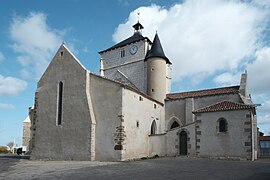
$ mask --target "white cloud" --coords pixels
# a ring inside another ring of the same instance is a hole
[[[224,73],[223,73],[219,75],[218,75],[214,78],[214,82],[219,85],[226,86],[235,85],[240,83],[241,72],[240,74],[239,72],[234,74],[232,73],[226,72]]]
[[[1,51],[0,54],[0,64],[5,58],[5,57]]]
[[[249,74],[250,74],[249,77],[250,87],[253,92],[260,93],[269,93],[270,88],[270,84],[269,82],[270,78],[270,74],[268,69],[270,66],[270,47],[266,47],[256,52],[256,60],[247,66]]]
[[[260,48],[260,42],[264,28],[264,19],[268,17],[265,12],[256,6],[252,5],[254,3],[245,3],[240,1],[212,0],[196,1],[198,0],[188,0],[181,4],[177,4],[167,9],[156,5],[152,5],[148,7],[141,7],[131,12],[127,20],[118,26],[112,38],[118,42],[128,37],[132,34],[132,30],[131,26],[137,22],[137,12],[140,12],[140,21],[145,28],[142,34],[152,39],[157,29],[163,46],[164,51],[173,63],[173,80],[177,81],[185,77],[195,77],[200,74],[206,74],[211,75],[219,71],[224,71],[235,72],[241,66],[248,63],[248,57],[252,56],[256,49]]]
[[[264,7],[270,7],[270,1],[268,0],[253,0],[254,4],[257,5]]]
[[[29,66],[27,65],[31,64],[31,58],[28,56],[18,56],[17,58],[17,62],[18,60],[22,66]]]
[[[268,114],[262,116],[258,116],[258,126],[260,131],[265,133],[265,135],[266,135],[270,134],[270,115]]]
[[[263,116],[259,116],[258,121],[258,125],[262,125],[269,124],[270,126],[270,115],[268,114],[267,114]]]
[[[12,47],[14,51],[20,54],[17,59],[24,67],[26,66],[31,67],[31,71],[33,71],[34,76],[39,76],[44,70],[47,66],[52,57],[53,53],[55,53],[57,49],[61,44],[63,40],[63,33],[58,30],[50,28],[46,21],[47,19],[45,14],[32,12],[26,17],[22,17],[18,16],[14,17],[12,22],[10,26],[10,35],[13,41]]]
[[[13,109],[16,107],[14,105],[10,104],[0,103],[0,109]]]
[[[260,109],[262,112],[269,113],[270,111],[270,99],[266,100],[263,104],[262,102],[262,107],[260,107]],[[269,116],[269,121],[270,119],[270,114]]]
[[[12,77],[5,77],[1,75],[0,76],[0,96],[13,96],[17,95],[21,92],[27,88],[27,83],[25,81]]]

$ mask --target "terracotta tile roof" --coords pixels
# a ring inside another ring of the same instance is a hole
[[[181,99],[195,97],[209,96],[216,95],[227,94],[234,93],[238,93],[239,91],[239,87],[241,86],[229,86],[231,87],[226,87],[210,89],[194,91],[184,92],[168,94],[166,96],[167,100]]]
[[[270,136],[261,136],[260,135],[259,140],[266,141],[270,141]]]
[[[211,105],[198,109],[192,112],[195,113],[211,112],[222,111],[239,110],[247,109],[251,109],[252,107],[252,105],[248,105],[240,103],[233,102],[228,101],[224,101]]]

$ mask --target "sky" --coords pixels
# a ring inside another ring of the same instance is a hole
[[[97,1],[75,0],[30,0],[26,1],[16,0],[1,1],[0,12],[0,145],[5,145],[14,139],[20,146],[22,139],[22,124],[28,113],[28,108],[33,106],[37,82],[52,59],[60,45],[65,42],[67,46],[87,69],[94,73],[99,74],[99,52],[133,35],[133,25],[139,20],[144,27],[142,34],[152,40],[157,31],[165,53],[173,65],[172,92],[179,92],[235,85],[239,85],[241,74],[247,69],[248,75],[249,87],[253,102],[263,105],[257,108],[258,128],[267,135],[270,133],[270,20],[270,0],[155,0],[101,0]]]

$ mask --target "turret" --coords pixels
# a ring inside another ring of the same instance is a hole
[[[151,48],[146,55],[145,60],[147,64],[147,94],[153,98],[161,102],[163,102],[166,96],[166,94],[169,88],[167,87],[169,83],[168,82],[167,76],[168,72],[167,72],[171,63],[167,57],[165,55],[159,39],[158,34],[156,34]]]

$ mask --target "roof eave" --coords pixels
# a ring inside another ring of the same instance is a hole
[[[223,111],[230,111],[245,110],[251,110],[252,108],[251,106],[250,108],[246,108],[234,109],[229,109],[217,110],[203,111],[192,111],[193,114],[208,113],[218,112]]]
[[[125,44],[122,45],[117,47],[114,47],[115,45],[105,50],[99,52],[97,53],[101,54],[105,52],[120,48],[125,46],[128,45],[138,42],[143,40],[147,40],[147,43],[148,41],[151,45],[153,43],[148,39],[150,38],[144,37],[143,39],[135,41]]]

